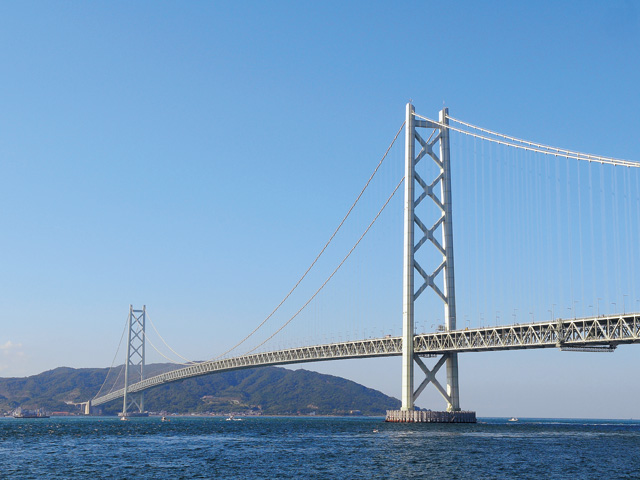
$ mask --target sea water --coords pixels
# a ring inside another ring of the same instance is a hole
[[[479,424],[385,424],[382,418],[246,417],[239,422],[213,417],[171,417],[168,423],[157,417],[137,418],[124,423],[116,418],[98,417],[75,418],[53,417],[49,419],[0,419],[0,477],[22,479],[360,479],[374,478],[395,479],[419,478],[438,479],[640,479],[640,421],[522,419],[515,423],[504,419],[479,419]]]

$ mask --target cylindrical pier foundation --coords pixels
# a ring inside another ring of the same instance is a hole
[[[476,423],[476,412],[470,411],[421,411],[415,410],[411,411],[395,410],[388,410],[386,416],[385,422],[404,423]]]

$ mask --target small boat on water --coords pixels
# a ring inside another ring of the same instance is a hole
[[[227,419],[226,417],[226,421],[241,421],[243,420],[239,418],[235,418],[234,415],[230,415]]]
[[[518,422],[519,420],[518,418],[514,417],[511,418],[507,421],[510,422]]]
[[[50,418],[43,409],[38,409],[34,411],[26,410],[21,409],[23,408],[18,407],[13,413],[13,417],[22,419],[41,418]]]
[[[119,416],[121,420],[125,421],[130,419],[131,418],[144,417],[148,417],[150,413],[146,412],[139,412],[134,411],[125,413],[119,411],[118,416]]]
[[[171,420],[166,417],[167,416],[162,416],[161,419],[162,422],[168,422]]]

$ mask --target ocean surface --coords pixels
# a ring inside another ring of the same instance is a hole
[[[132,419],[128,422],[106,417],[71,418],[53,417],[49,419],[24,419],[0,418],[0,477],[22,479],[364,479],[372,478],[395,479],[419,478],[436,479],[640,479],[640,421],[519,419],[518,423],[492,417],[474,425],[411,424],[385,424],[381,418],[247,417],[240,421],[227,421],[223,418],[205,417],[171,417],[170,422],[161,422],[159,417]]]

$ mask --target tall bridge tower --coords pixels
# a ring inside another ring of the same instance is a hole
[[[146,306],[143,306],[142,310],[134,310],[132,305],[130,305],[128,324],[127,358],[125,364],[124,392],[122,418],[126,418],[129,416],[139,416],[144,413],[144,391],[136,393],[129,393],[129,385],[144,380],[145,352],[145,338]],[[137,407],[137,412],[128,411]]]
[[[445,331],[456,330],[456,320],[453,239],[450,157],[448,119],[448,109],[440,110],[438,122],[417,118],[413,105],[409,103],[406,107],[405,140],[404,256],[403,273],[402,410],[389,412],[387,420],[415,422],[420,421],[475,422],[475,412],[460,412],[457,352],[445,353],[431,370],[423,361],[414,351],[414,308],[416,300],[427,288],[431,288],[444,305]],[[416,412],[414,402],[430,382],[447,401],[447,412]],[[438,266],[429,274],[415,258],[415,254],[428,240],[443,258]],[[439,214],[430,228],[422,221],[417,212],[418,208],[427,197],[433,201]],[[416,169],[417,163],[429,156],[436,164],[438,173],[431,179],[423,179]],[[414,362],[424,372],[425,378],[414,391]],[[446,362],[447,379],[446,390],[441,386],[435,375]],[[434,132],[425,140],[417,129],[430,129]],[[415,289],[415,272],[419,274],[420,286]],[[416,225],[421,235],[416,244],[415,233]],[[416,142],[421,148],[416,155]],[[439,228],[441,232],[440,241],[436,232]]]

